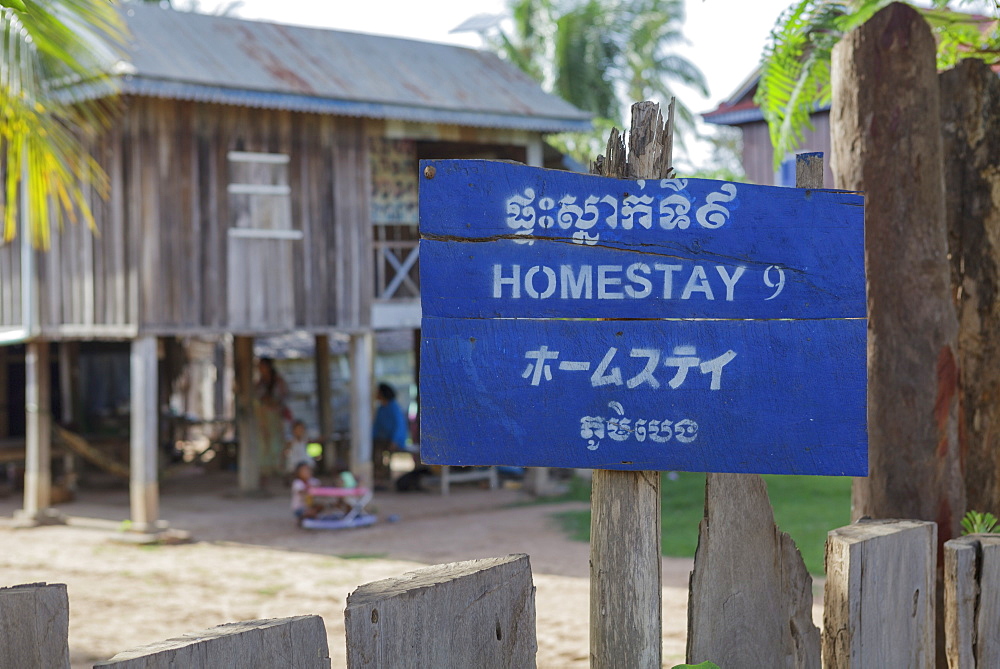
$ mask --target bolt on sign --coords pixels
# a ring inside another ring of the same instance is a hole
[[[786,188],[694,179],[624,180],[480,160],[421,161],[420,215],[422,460],[431,464],[548,466],[610,469],[838,475],[867,475],[866,386],[866,310],[863,247],[863,197],[853,192]]]

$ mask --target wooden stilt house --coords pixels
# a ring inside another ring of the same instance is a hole
[[[131,518],[137,528],[152,528],[158,521],[157,423],[161,410],[157,376],[166,338],[189,335],[234,337],[237,427],[243,437],[254,430],[250,408],[252,340],[259,335],[298,331],[316,335],[320,355],[331,332],[349,333],[352,369],[352,465],[364,476],[370,461],[372,331],[377,328],[419,327],[419,287],[417,271],[417,161],[425,157],[498,158],[542,165],[544,133],[590,128],[589,116],[541,90],[535,83],[491,54],[459,47],[178,12],[144,4],[128,4],[124,11],[132,39],[124,57],[109,65],[116,74],[119,113],[110,130],[90,134],[90,148],[111,179],[110,199],[91,196],[98,232],[72,225],[56,236],[48,252],[32,250],[23,234],[0,250],[0,398],[10,415],[23,411],[26,449],[24,518],[36,519],[48,508],[52,398],[58,398],[64,416],[80,403],[79,352],[94,342],[117,342],[129,352]],[[241,440],[240,486],[249,492],[260,484],[250,438]],[[106,87],[78,86],[65,92],[75,101],[109,96]],[[0,420],[0,440],[17,441],[19,420]],[[19,399],[22,368],[25,398]]]

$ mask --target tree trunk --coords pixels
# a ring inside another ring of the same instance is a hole
[[[958,357],[961,371],[962,409],[960,428],[963,432],[965,482],[968,508],[1000,514],[1000,291],[1000,115],[1000,78],[980,60],[966,60],[958,67],[940,75],[942,125],[948,237],[952,277],[959,318]]]
[[[938,521],[940,542],[957,536],[965,502],[960,459],[958,369],[956,360],[957,320],[950,287],[944,207],[939,92],[935,61],[935,42],[927,24],[912,7],[896,3],[882,10],[839,42],[833,53],[832,166],[838,188],[866,191],[866,256],[869,318],[868,371],[870,477],[855,480],[853,517],[906,518]]]

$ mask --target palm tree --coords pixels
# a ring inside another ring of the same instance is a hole
[[[81,218],[93,227],[93,217],[79,184],[89,182],[101,195],[107,191],[107,178],[92,157],[84,152],[82,130],[107,124],[107,107],[96,103],[71,105],[61,100],[59,90],[77,83],[106,79],[111,54],[106,44],[119,44],[125,32],[114,0],[0,0],[0,30],[3,40],[0,67],[0,212],[5,242],[16,236],[19,213],[26,215],[32,243],[42,248],[48,247],[52,221],[61,226],[66,218],[74,222]]]
[[[707,86],[703,75],[695,65],[672,51],[672,47],[683,41],[681,28],[684,18],[683,0],[510,0],[510,27],[499,26],[496,30],[484,33],[484,39],[495,51],[541,83],[545,88],[578,107],[596,115],[598,128],[592,137],[564,136],[560,144],[577,158],[586,160],[596,154],[594,148],[610,125],[622,124],[630,102],[652,98],[664,103],[674,96],[674,84],[681,83],[707,94]],[[677,102],[678,125],[694,128],[694,116],[687,107]]]
[[[781,14],[762,54],[760,81],[755,99],[768,123],[777,168],[783,158],[801,144],[803,131],[811,127],[810,116],[818,106],[830,103],[830,64],[832,49],[844,34],[865,22],[893,0],[798,0]],[[957,13],[950,10],[951,0],[935,0],[930,8],[916,7],[930,24],[938,40],[938,66],[942,69],[953,67],[960,58],[979,58],[993,64],[1000,62],[1000,0],[984,3],[991,6],[993,18]]]

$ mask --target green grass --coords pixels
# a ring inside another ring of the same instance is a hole
[[[813,574],[822,575],[824,547],[827,531],[850,523],[850,501],[851,479],[846,477],[784,476],[770,475],[764,477],[779,529],[790,534],[801,552],[807,568]],[[703,515],[705,474],[682,473],[674,481],[664,477],[662,481],[662,552],[664,556],[693,557],[697,545],[698,527]],[[557,513],[553,515],[572,539],[586,541],[590,539],[590,510]],[[575,484],[563,499],[589,500],[589,485]]]

